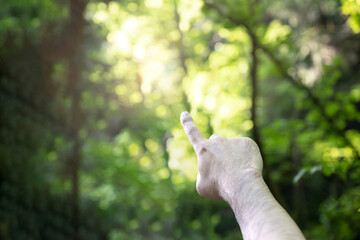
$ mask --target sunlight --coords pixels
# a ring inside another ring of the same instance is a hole
[[[121,20],[117,17],[124,14],[118,3],[111,3],[108,8],[102,4],[94,5],[93,21],[100,22],[108,29],[107,41],[110,44],[106,45],[107,51],[107,58],[116,62],[113,73],[120,77],[126,74],[133,74],[133,76],[137,76],[141,79],[140,86],[123,89],[120,84],[114,89],[118,96],[126,97],[134,103],[140,103],[142,98],[141,94],[150,94],[156,89],[164,92],[175,91],[174,84],[177,80],[178,75],[172,72],[177,70],[176,62],[173,61],[177,56],[177,49],[171,49],[165,44],[164,39],[156,35],[159,29],[153,29],[147,18],[139,17],[125,13]],[[160,8],[163,4],[163,0],[146,0],[145,5],[152,8]],[[169,32],[169,38],[176,39],[176,30]],[[120,57],[124,57],[129,61],[118,61]],[[142,92],[130,92],[136,89]],[[135,4],[130,6],[135,9]]]
[[[146,51],[144,47],[142,46],[135,46],[134,49],[133,53],[136,59],[140,60],[144,58],[146,54]]]
[[[128,32],[126,33],[134,32],[136,31],[139,25],[139,22],[137,18],[136,17],[132,17],[128,19],[127,19],[123,25],[122,27],[123,31]]]
[[[203,90],[207,80],[207,75],[204,71],[196,76],[195,76],[193,80],[189,82],[191,84],[185,88],[188,89],[189,89],[189,94],[191,99],[194,106],[200,106],[202,105],[204,101],[204,97]]]
[[[183,31],[188,31],[190,27],[190,24],[191,20],[200,15],[203,2],[198,0],[191,0],[189,1],[181,1],[179,5],[179,12],[181,12],[180,25],[180,29]]]
[[[125,53],[129,51],[131,46],[128,38],[127,34],[122,31],[115,31],[117,32],[112,32],[107,36],[107,40],[111,43],[113,44],[113,45],[118,51],[125,52]]]
[[[205,99],[204,105],[207,110],[212,111],[215,109],[216,105],[216,99],[215,97],[210,95],[211,96],[206,96]]]
[[[145,3],[146,7],[152,8],[150,7],[156,8],[160,8],[163,4],[163,0],[145,0]]]
[[[93,11],[95,11],[94,16],[93,14],[92,19],[95,23],[99,24],[104,22],[108,20],[109,19],[109,15],[106,10],[106,4],[102,3],[97,3],[99,4],[93,4],[89,5],[89,8],[94,8]]]
[[[275,20],[271,22],[264,37],[266,42],[271,43],[271,42],[280,41],[286,38],[291,32],[291,28],[287,25],[282,25],[280,21],[279,20]]]
[[[244,62],[239,63],[238,68],[240,73],[245,74],[248,72],[249,67],[247,63],[247,62],[244,61]]]

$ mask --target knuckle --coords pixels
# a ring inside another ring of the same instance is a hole
[[[215,142],[219,141],[223,141],[225,138],[217,134],[214,134],[210,136],[209,140],[213,141],[217,141]]]
[[[198,129],[194,126],[190,126],[192,127],[189,127],[187,133],[190,135],[194,134],[197,130]]]
[[[252,139],[248,137],[245,137],[241,138],[241,139],[244,145],[251,146],[257,146],[256,142]]]
[[[208,143],[206,142],[201,142],[197,144],[196,148],[196,152],[198,152],[200,154],[206,153],[208,150]]]
[[[256,142],[252,139],[248,137],[243,137],[242,139],[241,137],[241,142],[242,146],[243,146],[251,152],[253,153],[260,152],[259,148]]]

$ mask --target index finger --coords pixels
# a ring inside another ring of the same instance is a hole
[[[189,139],[195,150],[198,148],[198,145],[206,140],[205,138],[199,129],[195,124],[191,116],[188,112],[182,112],[180,117],[181,123],[185,131],[185,132]]]

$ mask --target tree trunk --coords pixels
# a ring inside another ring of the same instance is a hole
[[[259,60],[258,61],[257,54],[258,47],[257,44],[257,40],[254,36],[250,35],[252,44],[251,55],[252,60],[250,72],[250,76],[252,89],[251,100],[252,100],[251,111],[251,119],[253,123],[252,134],[253,140],[257,143],[263,158],[264,178],[265,181],[269,187],[274,196],[285,209],[286,207],[286,203],[277,185],[273,181],[271,177],[271,169],[267,161],[266,155],[263,150],[263,146],[262,139],[260,135],[259,127],[256,108],[257,108],[258,86],[257,68]]]

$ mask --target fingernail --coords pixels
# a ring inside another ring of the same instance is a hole
[[[180,118],[182,123],[186,122],[187,120],[191,120],[191,116],[188,112],[184,111],[183,113],[182,111]]]
[[[189,115],[191,115],[186,111],[185,111],[181,113],[181,118],[185,117]]]

